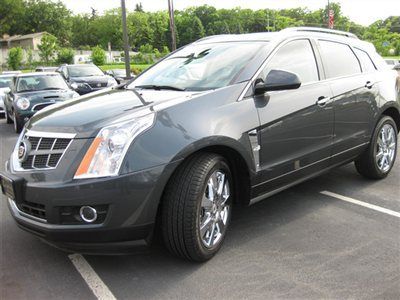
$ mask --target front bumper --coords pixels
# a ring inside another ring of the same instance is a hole
[[[15,200],[8,199],[9,210],[19,227],[35,235],[60,248],[87,253],[95,253],[113,251],[118,249],[142,246],[147,246],[151,241],[160,197],[167,180],[166,176],[162,175],[169,168],[165,166],[159,166],[154,168],[116,177],[93,180],[73,180],[67,183],[57,183],[49,184],[43,183],[25,182],[19,197]],[[78,208],[86,205],[94,207],[101,207],[105,215],[94,223],[86,223],[79,217]],[[17,176],[8,172],[3,175]]]

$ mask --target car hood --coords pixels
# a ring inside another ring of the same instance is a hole
[[[110,78],[112,78],[111,76],[105,75],[100,75],[98,76],[77,77],[71,77],[70,80],[71,82],[84,83],[107,83]]]
[[[46,102],[63,101],[69,99],[71,99],[75,93],[74,91],[70,90],[46,90],[44,91],[40,91],[21,93],[16,93],[17,97],[22,97],[26,98],[30,100],[31,104],[38,103]]]
[[[152,111],[156,111],[170,105],[191,99],[195,95],[200,93],[191,92],[142,90],[140,92],[131,90],[121,89],[106,89],[108,90],[95,92],[79,98],[47,107],[32,117],[28,125],[28,129],[32,129],[38,131],[70,133],[76,133],[78,138],[85,138],[94,137],[101,128],[125,118],[132,118],[150,113]]]

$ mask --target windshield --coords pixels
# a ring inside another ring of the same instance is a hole
[[[58,74],[52,74],[50,75],[36,75],[20,77],[17,83],[17,92],[39,91],[42,90],[61,89],[65,90],[69,89],[66,83],[62,77]]]
[[[68,72],[70,77],[80,77],[99,76],[104,75],[104,73],[97,67],[93,65],[84,65],[80,66],[68,66]]]
[[[190,45],[180,50],[161,62],[157,64],[137,78],[128,88],[153,88],[195,91],[199,91],[220,88],[229,85],[239,74],[247,64],[266,43],[246,42],[232,42],[228,43],[200,44]]]
[[[11,76],[9,77],[0,77],[0,88],[10,88],[12,83],[12,79],[13,77]]]

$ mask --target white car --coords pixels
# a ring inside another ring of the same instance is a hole
[[[5,116],[5,107],[4,100],[6,91],[9,90],[14,75],[10,75],[12,74],[8,75],[0,75],[0,118],[4,118]]]

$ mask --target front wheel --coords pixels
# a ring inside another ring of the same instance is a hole
[[[225,159],[217,154],[209,153],[201,153],[192,157],[182,164],[171,178],[166,189],[163,200],[162,219],[163,235],[166,246],[175,255],[191,261],[205,261],[213,257],[219,250],[225,237],[230,220],[232,205],[232,178],[230,169]]]
[[[376,127],[372,137],[371,142],[367,150],[355,161],[355,165],[358,172],[365,177],[372,179],[381,179],[386,177],[393,167],[397,153],[397,138],[398,132],[396,124],[392,118],[388,116],[385,116],[381,118]]]
[[[15,112],[15,110],[13,113],[13,117],[14,129],[16,133],[20,133],[22,130],[23,125],[22,123],[18,118]]]

